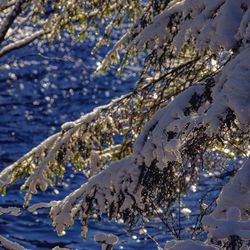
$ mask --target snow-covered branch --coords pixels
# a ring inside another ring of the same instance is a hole
[[[164,108],[157,112],[144,127],[135,143],[133,155],[120,161],[116,162],[99,174],[93,177],[85,184],[51,209],[51,216],[59,233],[64,232],[65,226],[71,226],[74,218],[78,214],[84,226],[86,226],[86,220],[94,213],[100,216],[105,212],[109,213],[110,218],[121,219],[129,223],[133,223],[133,219],[138,216],[149,215],[150,197],[159,197],[155,200],[161,201],[174,200],[177,194],[186,188],[197,171],[196,165],[198,164],[197,157],[200,151],[212,151],[213,147],[221,141],[216,138],[222,138],[226,141],[235,137],[235,128],[240,133],[245,133],[249,137],[249,128],[250,120],[248,115],[241,115],[245,110],[249,110],[250,104],[248,77],[241,78],[237,73],[244,71],[250,50],[246,49],[226,65],[219,76],[202,84],[195,84],[180,94]],[[248,142],[246,142],[245,151],[247,153]]]
[[[76,169],[84,170],[85,174],[90,175],[98,173],[102,167],[111,160],[115,160],[130,154],[132,149],[133,143],[145,123],[155,112],[162,105],[173,96],[177,95],[183,85],[179,80],[186,75],[191,75],[191,71],[199,66],[199,57],[195,59],[176,66],[168,70],[164,75],[143,84],[138,85],[135,91],[113,101],[109,105],[99,108],[91,114],[87,115],[86,117],[95,113],[92,119],[85,121],[85,116],[78,120],[64,124],[60,132],[50,137],[10,166],[3,170],[0,174],[0,186],[2,191],[11,184],[12,184],[21,176],[31,176],[22,187],[29,189],[26,201],[28,202],[32,194],[36,193],[38,187],[45,191],[49,185],[55,184],[57,175],[62,178],[65,171],[65,167],[69,161]],[[114,134],[118,134],[124,137],[122,144],[113,140]],[[162,81],[168,80],[164,87],[162,87]],[[139,106],[144,107],[143,110],[138,109]],[[130,118],[132,113],[135,120]]]
[[[5,214],[9,214],[15,216],[19,216],[21,213],[21,209],[16,207],[10,207],[4,208],[0,207],[0,215]]]
[[[0,247],[1,245],[4,249],[11,250],[25,250],[25,248],[19,244],[15,242],[13,242],[4,237],[0,235]]]
[[[245,0],[199,0],[170,0],[156,11],[160,15],[154,16],[155,12],[151,0],[139,17],[137,15],[141,9],[138,1],[82,1],[73,0],[62,5],[62,1],[57,1],[52,7],[52,13],[44,25],[44,29],[49,31],[48,38],[53,39],[65,28],[74,33],[76,24],[82,25],[84,30],[77,35],[84,36],[89,28],[96,27],[94,20],[105,21],[110,17],[110,25],[105,26],[104,36],[99,45],[107,41],[112,29],[127,15],[133,15],[134,25],[116,44],[101,65],[105,69],[111,63],[119,61],[120,49],[127,48],[125,52],[131,55],[142,49],[146,48],[150,50],[141,78],[133,92],[97,109],[75,121],[63,124],[60,132],[50,137],[26,155],[0,173],[0,186],[2,190],[12,184],[21,177],[27,177],[22,188],[27,189],[26,206],[32,195],[37,193],[38,189],[45,190],[56,182],[58,177],[63,178],[65,168],[69,162],[88,176],[89,180],[62,200],[33,206],[31,210],[41,207],[51,207],[50,214],[57,232],[63,236],[66,227],[72,226],[76,217],[80,218],[82,225],[82,236],[86,238],[88,218],[101,218],[104,213],[111,219],[121,219],[132,226],[138,218],[154,216],[158,207],[163,204],[172,205],[182,193],[186,192],[189,186],[197,182],[200,173],[207,168],[203,162],[203,157],[209,155],[215,158],[215,151],[225,155],[232,150],[231,156],[249,157],[250,125],[250,69],[249,65],[250,51],[250,2]],[[232,224],[243,230],[238,236],[249,236],[249,222],[243,223],[240,217],[248,219],[249,205],[249,159],[230,182],[224,187],[217,201],[217,206],[212,214],[203,220],[212,236],[214,232],[223,238],[236,234],[234,230],[225,230],[224,225]],[[24,45],[43,35],[43,30],[37,33],[8,45],[0,50],[0,56],[14,49]],[[217,249],[212,246],[207,248],[204,243],[190,242],[169,242],[169,249],[178,249],[187,243],[190,247],[206,249]],[[122,137],[122,142],[115,142],[115,135]],[[37,10],[44,9],[44,4],[37,4]],[[232,195],[237,199],[231,200]]]
[[[0,45],[4,40],[5,36],[18,15],[22,12],[22,8],[24,3],[25,3],[25,0],[21,0],[17,1],[14,8],[13,9],[5,19],[2,24],[0,28]]]
[[[105,68],[109,65],[115,62],[110,55],[118,54],[120,48],[125,48],[126,53],[133,54],[137,51],[143,50],[145,47],[153,51],[158,51],[154,57],[162,63],[162,59],[165,55],[168,60],[170,55],[181,57],[183,50],[185,55],[188,48],[192,48],[198,51],[202,54],[206,51],[210,51],[215,55],[219,53],[223,50],[230,51],[235,51],[248,43],[250,36],[250,29],[248,24],[250,20],[249,16],[250,10],[249,2],[244,0],[234,1],[230,1],[218,0],[214,1],[200,0],[200,1],[186,0],[178,1],[172,0],[160,14],[154,17],[151,23],[146,21],[143,25],[135,26],[124,35],[124,39],[120,40],[109,53],[100,66]]]
[[[250,159],[248,158],[241,168],[239,170],[235,176],[224,186],[217,200],[217,205],[215,209],[213,211],[211,215],[212,216],[218,219],[225,219],[226,217],[227,210],[232,207],[235,207],[241,210],[242,219],[249,219],[249,215],[248,211],[250,206],[250,193],[249,195],[250,187]]]
[[[31,43],[38,38],[46,34],[45,33],[43,30],[39,30],[41,31],[38,31],[33,34],[22,39],[7,45],[2,48],[1,47],[0,54],[0,58],[8,53],[23,47],[26,46]]]
[[[211,49],[214,53],[221,50],[221,48],[228,50],[233,49],[237,46],[239,46],[238,42],[240,41],[244,44],[249,38],[248,26],[249,18],[249,3],[243,0],[237,1],[223,1],[225,0],[211,1],[204,0],[198,1],[187,0],[183,1],[172,1],[168,7],[154,19],[153,23],[145,28],[133,41],[139,48],[146,43],[159,46],[168,41],[173,41],[173,46],[175,46],[177,51],[181,50],[186,42],[192,43],[195,48],[202,50]],[[171,31],[174,25],[178,25],[176,33]]]
[[[0,11],[3,11],[13,6],[14,4],[15,6],[16,0],[10,0],[12,1],[5,0],[1,0],[0,5]]]

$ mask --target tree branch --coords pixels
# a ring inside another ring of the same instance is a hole
[[[0,3],[0,11],[3,11],[13,6],[14,4],[15,6],[16,0],[11,0],[13,1],[6,1],[2,3]]]
[[[15,6],[9,15],[8,15],[0,28],[0,45],[4,40],[5,36],[11,26],[16,18],[22,11],[22,7],[24,3],[27,0],[19,0],[16,4]]]
[[[46,34],[44,30],[41,30],[34,33],[34,34],[28,37],[26,37],[18,41],[11,44],[7,45],[3,48],[0,51],[0,57],[1,57],[12,51],[23,47],[29,44],[38,38]]]
[[[19,22],[15,25],[15,29],[14,27],[10,32],[9,31],[6,35],[4,39],[6,41],[12,36],[16,34],[18,34],[16,33],[20,30],[21,32],[21,26],[27,24],[29,20],[33,15],[32,11],[31,13],[24,18],[22,18],[19,20],[16,21]],[[41,25],[43,24],[42,22]]]

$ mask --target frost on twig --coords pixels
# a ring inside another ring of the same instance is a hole
[[[199,241],[189,240],[173,240],[171,241],[167,241],[165,246],[164,250],[192,250],[219,250],[219,248],[217,247],[212,245],[208,245],[203,242]]]
[[[52,201],[48,203],[43,202],[34,204],[34,205],[28,207],[28,211],[32,213],[39,209],[44,208],[49,208],[57,204],[59,202],[55,201]]]
[[[249,213],[248,213],[250,205],[250,192],[249,194],[250,188],[250,160],[248,157],[246,161],[243,165],[232,179],[223,187],[221,192],[216,202],[217,204],[211,215],[215,218],[220,219],[226,219],[226,214],[227,210],[231,207],[235,207],[239,209],[242,217],[242,219],[249,219]]]
[[[52,249],[53,250],[70,250],[70,248],[66,248],[57,246]]]
[[[118,243],[119,239],[118,237],[112,234],[108,234],[102,233],[100,234],[98,234],[94,236],[94,241],[98,242],[96,243],[101,243],[102,245],[102,250],[112,250],[114,245],[116,245]]]
[[[62,0],[57,1],[52,4],[46,1],[40,0],[34,1],[26,0],[15,1],[2,1],[0,4],[0,45],[4,45],[0,47],[0,57],[20,47],[28,45],[39,37],[47,38],[51,41],[57,37],[61,38],[61,32],[66,30],[71,34],[73,39],[84,40],[85,36],[89,33],[91,28],[96,28],[96,33],[99,32],[102,26],[106,26],[105,20],[109,18],[111,19],[110,25],[107,25],[105,34],[103,38],[103,44],[109,43],[109,37],[111,32],[119,23],[123,22],[124,16],[129,15],[133,21],[143,7],[140,5],[140,1],[135,1],[129,2],[121,0],[104,2],[99,0],[78,1],[66,2]],[[99,25],[95,25],[97,20],[98,20]],[[46,18],[42,17],[46,13]],[[22,19],[26,19],[25,23]],[[46,10],[50,8],[49,12]]]
[[[17,243],[11,241],[4,237],[0,235],[0,247],[1,245],[4,249],[11,250],[25,250],[25,248]]]
[[[16,207],[8,207],[6,208],[0,207],[0,215],[5,214],[9,214],[15,216],[19,216],[21,213],[21,209]]]
[[[241,239],[248,240],[250,239],[250,220],[245,220],[247,221],[242,220],[241,213],[240,209],[236,207],[229,207],[226,212],[226,219],[217,219],[212,216],[205,216],[203,219],[203,224],[207,226],[211,238],[220,239],[226,239],[230,237],[231,236],[239,236]]]
[[[250,181],[249,183],[250,175],[250,161],[248,157],[243,165],[238,171],[234,177],[223,187],[218,198],[216,202],[217,203],[215,208],[211,214],[203,217],[202,222],[205,228],[209,233],[209,237],[211,241],[222,240],[224,243],[224,247],[232,249],[249,249],[243,243],[249,241],[250,237],[250,231],[249,208],[250,206],[249,199]]]

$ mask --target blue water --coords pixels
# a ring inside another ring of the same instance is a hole
[[[72,44],[70,39],[66,34],[62,42],[57,42],[52,46],[45,44],[40,44],[29,46],[0,59],[0,170],[12,163],[50,135],[58,131],[64,122],[76,119],[81,115],[90,111],[95,107],[108,102],[112,99],[132,90],[139,73],[138,66],[128,67],[122,76],[116,76],[115,71],[111,70],[106,76],[93,74],[97,63],[104,55],[107,49],[103,49],[95,56],[90,55],[92,40],[83,43]],[[83,240],[80,236],[80,223],[76,221],[75,225],[70,229],[64,237],[58,237],[55,232],[48,217],[48,210],[44,209],[35,214],[23,210],[22,216],[16,217],[5,215],[0,217],[0,234],[21,244],[28,249],[50,249],[58,245],[75,249],[101,249],[91,238],[97,233],[102,232],[113,233],[120,237],[119,245],[114,249],[155,249],[155,242],[138,234],[138,230],[128,233],[128,227],[104,219],[102,223],[94,221],[89,222],[88,240]],[[62,198],[87,180],[82,174],[73,175],[68,169],[69,173],[64,181],[64,185],[48,192],[39,194],[33,198],[32,203]],[[1,206],[21,206],[23,202],[23,195],[19,191],[19,182],[7,191],[7,196],[0,198]],[[162,245],[166,238],[165,230],[160,222],[154,222],[147,225],[150,234],[155,237]]]

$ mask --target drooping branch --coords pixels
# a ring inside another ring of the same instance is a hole
[[[15,242],[13,242],[4,237],[0,235],[0,247],[1,245],[4,249],[11,250],[25,250],[25,248],[19,244]]]
[[[227,210],[232,207],[236,207],[241,210],[242,218],[248,219],[249,217],[250,197],[249,190],[250,192],[250,160],[248,157],[244,163],[233,178],[223,187],[221,192],[216,202],[217,203],[216,207],[210,215],[211,216],[217,219],[225,219]]]
[[[21,209],[16,207],[10,207],[4,208],[0,207],[0,215],[4,214],[8,214],[12,215],[17,216],[21,214]]]
[[[2,191],[7,187],[15,182],[20,177],[32,176],[24,183],[23,188],[28,188],[28,193],[26,197],[26,203],[28,202],[32,194],[36,193],[38,188],[47,189],[48,185],[55,185],[56,176],[62,178],[69,160],[76,170],[83,170],[88,176],[98,173],[104,165],[112,160],[120,159],[131,154],[134,141],[145,123],[161,106],[164,106],[166,101],[175,96],[181,91],[182,85],[180,79],[194,70],[199,66],[199,57],[170,69],[163,76],[151,80],[145,84],[139,83],[135,91],[113,101],[109,105],[100,108],[92,120],[86,123],[84,116],[76,121],[67,123],[62,126],[62,131],[49,138],[31,151],[1,172],[0,176],[1,184],[0,186]],[[122,144],[113,140],[114,133],[123,136]],[[136,118],[136,123],[131,117],[131,112]],[[203,75],[201,71],[201,75],[197,74],[197,78]],[[138,107],[144,107],[143,111]],[[173,83],[173,88],[169,87]]]
[[[247,154],[250,137],[249,127],[250,121],[249,116],[241,114],[250,108],[248,87],[248,77],[244,76],[245,82],[240,76],[239,72],[249,74],[245,69],[250,51],[248,47],[227,64],[215,79],[209,79],[202,84],[195,84],[181,93],[171,102],[155,114],[144,127],[135,143],[132,156],[113,163],[107,168],[84,184],[80,188],[52,207],[51,212],[53,223],[59,233],[63,233],[66,227],[72,225],[77,214],[82,222],[84,235],[86,231],[87,221],[94,214],[101,217],[103,213],[107,213],[111,219],[121,219],[130,224],[134,224],[138,217],[148,217],[153,215],[155,206],[164,203],[173,203],[179,194],[185,192],[190,184],[195,182],[200,171],[205,167],[199,159],[201,152],[211,153],[215,147],[224,147],[228,141],[233,142],[236,137],[241,143],[241,149]],[[149,203],[154,202],[154,207]]]
[[[134,92],[73,122],[64,124],[61,131],[47,140],[15,163],[3,170],[0,176],[0,185],[3,189],[12,184],[21,177],[26,177],[23,187],[27,189],[26,205],[33,194],[37,193],[38,189],[46,190],[48,186],[56,183],[57,176],[62,178],[68,161],[88,175],[96,174],[85,184],[61,201],[50,203],[53,223],[59,233],[63,234],[65,227],[73,225],[75,217],[79,216],[83,225],[83,236],[86,237],[87,221],[94,214],[100,218],[105,213],[112,219],[121,219],[130,224],[134,224],[137,218],[153,216],[158,205],[167,204],[167,209],[186,191],[190,184],[196,182],[201,171],[206,168],[203,163],[203,155],[229,148],[241,156],[246,156],[249,145],[250,103],[249,74],[249,59],[250,55],[248,21],[249,23],[249,8],[243,4],[244,1],[227,1],[219,0],[215,2],[205,0],[201,1],[171,1],[167,8],[150,22],[153,15],[146,15],[134,25],[132,30],[122,38],[107,57],[106,66],[119,58],[119,49],[127,45],[127,51],[134,52],[146,46],[151,49],[145,71],[150,72],[152,63],[154,71],[153,79],[141,79]],[[125,12],[134,15],[136,11],[130,10],[128,1],[124,6],[119,2],[113,10],[108,3],[96,1],[91,16],[80,15],[78,11],[90,8],[89,4],[76,6],[77,1],[70,1],[62,8],[60,0],[54,5],[53,13],[44,27],[53,27],[50,34],[52,38],[59,34],[61,30],[67,29],[74,33],[74,24],[81,23],[84,27],[83,36],[89,27],[94,27],[99,13],[103,21],[110,17],[112,26],[107,26],[106,35],[121,21]],[[229,24],[232,28],[229,33],[226,18],[230,13],[238,17]],[[123,142],[115,142],[114,135],[122,136]],[[205,79],[200,84],[199,79]],[[148,8],[152,11],[150,4]]]
[[[155,191],[161,184],[158,179],[158,186],[156,182],[148,188],[150,185],[148,177],[154,180],[158,178],[156,174],[157,168],[155,165],[159,163],[160,157],[156,157],[151,154],[147,155],[151,160],[141,158],[140,153],[149,153],[153,149],[145,144],[140,152],[137,151],[141,141],[142,143],[150,136],[149,133],[156,125],[163,117],[170,117],[168,122],[165,120],[165,125],[172,122],[175,118],[169,115],[174,111],[174,103],[173,108],[167,107],[158,112],[146,125],[142,133],[137,140],[134,153],[132,156],[111,164],[111,166],[99,174],[93,177],[84,185],[53,207],[51,211],[51,216],[54,222],[53,223],[59,234],[63,233],[65,226],[71,226],[74,218],[78,213],[85,228],[86,221],[93,212],[97,213],[100,217],[106,211],[110,218],[121,218],[125,221],[133,224],[134,217],[147,212],[148,208],[145,202],[148,194]],[[195,91],[202,92],[202,86],[194,86],[191,91],[188,89],[179,99],[183,100],[183,106],[186,106]],[[155,173],[150,176],[147,175],[148,170],[155,168]],[[164,197],[169,191],[168,186],[164,193],[159,191]],[[174,200],[174,191],[169,193]],[[167,176],[171,179],[170,172],[166,172]],[[178,114],[179,111],[175,109],[174,113]],[[171,182],[171,186],[174,188],[175,184]],[[177,161],[171,158],[170,161]],[[179,107],[180,111],[184,107]],[[178,97],[175,103],[178,103]]]
[[[4,40],[5,36],[7,33],[9,29],[15,20],[16,18],[22,11],[23,6],[26,1],[27,0],[21,0],[17,1],[14,8],[13,9],[5,19],[2,24],[0,28],[0,46]]]
[[[111,64],[118,62],[109,56],[118,53],[125,48],[125,54],[133,56],[138,52],[146,48],[156,52],[153,56],[154,61],[151,65],[150,69],[154,68],[158,65],[165,65],[171,57],[185,58],[193,48],[201,54],[209,51],[215,55],[221,52],[221,50],[230,51],[230,53],[235,52],[243,45],[247,44],[249,40],[249,36],[248,27],[250,10],[248,5],[242,0],[235,2],[230,2],[222,0],[210,3],[205,0],[193,2],[191,1],[178,1],[180,2],[171,1],[158,15],[154,17],[152,22],[141,22],[145,25],[139,25],[135,26],[124,35],[125,39],[118,41],[100,66],[106,68]],[[235,16],[229,20],[227,16]],[[228,26],[232,27],[228,33]]]
[[[7,1],[3,1],[3,4],[1,1],[0,6],[0,11],[3,11],[15,5],[17,1],[15,0],[10,0],[12,1],[5,0]]]
[[[37,39],[45,35],[47,33],[43,30],[42,30],[35,32],[35,33],[20,40],[14,42],[5,46],[6,47],[1,48],[0,53],[0,57],[1,57],[15,50],[19,49],[28,45]]]

